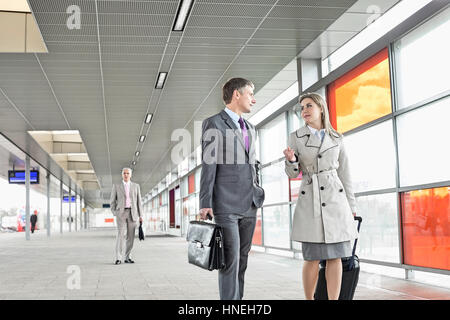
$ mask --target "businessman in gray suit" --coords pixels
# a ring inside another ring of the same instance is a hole
[[[110,202],[110,207],[112,212],[116,218],[118,231],[116,241],[116,248],[115,265],[120,264],[122,260],[126,263],[134,263],[130,256],[134,241],[137,220],[142,221],[143,210],[142,209],[140,188],[139,184],[130,181],[132,174],[132,169],[123,167],[122,172],[123,181],[118,184],[114,184],[112,190]]]
[[[244,292],[244,276],[247,266],[248,254],[251,248],[251,244],[256,222],[256,210],[262,206],[264,199],[264,191],[259,185],[258,173],[259,169],[259,163],[256,159],[255,146],[256,132],[254,126],[242,118],[242,114],[250,112],[252,106],[256,103],[253,92],[255,86],[249,81],[242,78],[231,78],[223,87],[223,100],[226,106],[221,112],[203,121],[202,126],[202,168],[200,186],[200,219],[206,219],[209,215],[219,225],[223,228],[226,267],[219,271],[219,284],[220,300],[242,300]]]

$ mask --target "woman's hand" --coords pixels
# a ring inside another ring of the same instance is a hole
[[[283,152],[285,156],[286,160],[293,162],[297,161],[296,160],[296,159],[295,155],[294,150],[292,150],[289,146],[288,148],[283,151]]]

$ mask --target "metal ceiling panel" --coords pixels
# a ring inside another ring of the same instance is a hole
[[[178,128],[193,130],[194,122],[202,120],[223,108],[220,88],[229,77],[238,76],[249,78],[259,90],[352,5],[354,0],[319,1],[289,0],[196,0],[184,32],[171,31],[180,0],[113,1],[93,0],[28,0],[49,50],[48,54],[25,55],[21,54],[0,54],[0,67],[0,86],[16,106],[17,110],[0,94],[0,131],[29,128],[28,120],[35,127],[44,130],[72,128],[79,130],[101,186],[101,192],[85,192],[89,202],[99,205],[108,200],[111,183],[120,180],[121,167],[131,165],[136,150],[142,151],[133,174],[133,180],[143,184],[141,192],[146,193],[175,165],[170,160],[171,133]],[[81,14],[81,29],[70,29],[67,25],[70,14],[67,10],[72,4],[79,7]],[[169,72],[164,89],[159,90],[154,88],[159,70]],[[155,115],[150,125],[143,125],[144,116],[149,112]],[[39,159],[48,159],[36,145],[33,150]],[[26,145],[28,137],[16,135],[19,144]],[[148,135],[144,143],[138,143],[138,138],[142,134]],[[57,165],[50,161],[49,168],[57,171]],[[3,115],[12,120],[4,121]]]

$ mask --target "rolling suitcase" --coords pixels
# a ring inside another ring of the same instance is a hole
[[[360,269],[358,256],[355,255],[357,242],[358,239],[355,239],[355,241],[351,257],[342,258],[343,269],[341,289],[339,297],[339,300],[352,300],[355,292],[356,287],[358,282]],[[319,275],[316,287],[314,298],[316,300],[328,300],[327,286],[326,282],[325,273],[326,260],[322,260],[320,263]],[[362,220],[362,218],[358,216],[354,217],[358,222],[358,232],[359,232]]]

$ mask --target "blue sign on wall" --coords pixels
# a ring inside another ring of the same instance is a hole
[[[69,201],[69,196],[63,196],[63,202],[64,202],[68,203]],[[76,197],[74,196],[71,197],[71,201],[73,204],[76,200]]]

